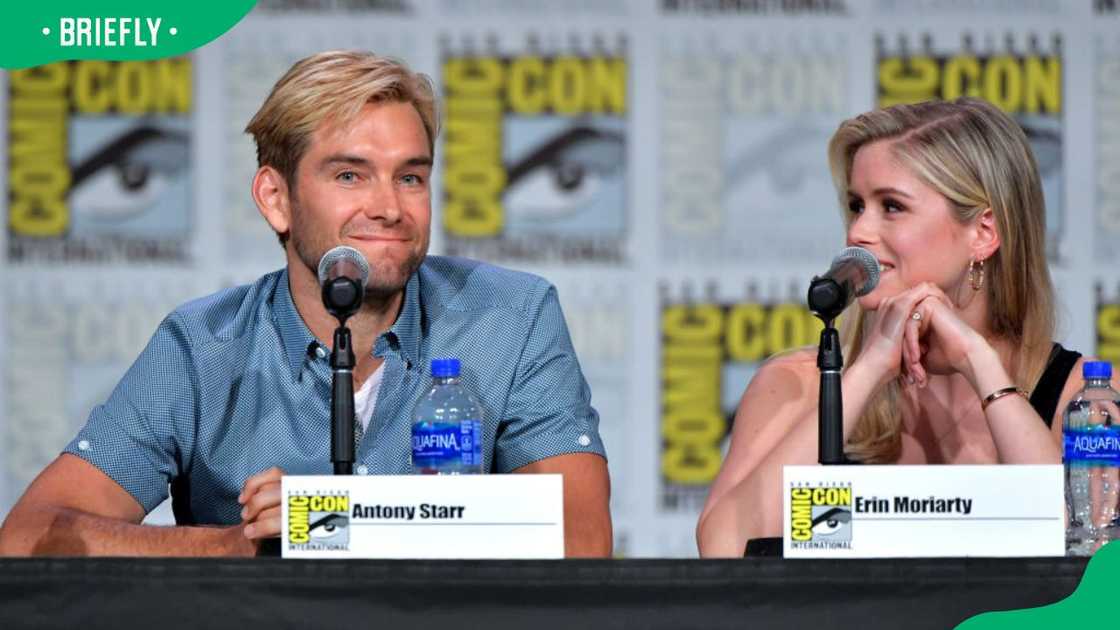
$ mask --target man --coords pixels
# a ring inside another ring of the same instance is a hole
[[[410,411],[429,383],[428,363],[433,356],[460,357],[466,383],[484,406],[485,466],[495,472],[563,474],[566,554],[573,556],[610,555],[609,477],[590,395],[575,358],[554,288],[539,278],[461,259],[427,257],[430,227],[430,179],[437,126],[434,95],[428,80],[394,61],[365,53],[325,52],[300,61],[283,76],[246,130],[257,140],[259,169],[252,183],[253,198],[285,248],[287,266],[254,282],[183,305],[167,318],[106,403],[94,409],[81,432],[29,487],[0,530],[0,554],[253,555],[262,540],[280,534],[280,475],[330,473],[329,350],[336,322],[322,306],[316,271],[322,254],[341,243],[360,250],[372,265],[363,308],[349,320],[357,362],[354,372],[359,440],[355,473],[410,473]],[[169,483],[179,527],[140,526],[145,514],[166,498]]]

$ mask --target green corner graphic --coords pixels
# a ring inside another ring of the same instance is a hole
[[[1089,627],[1094,622],[1099,622],[1111,618],[1111,613],[1102,612],[1102,602],[1114,601],[1115,585],[1120,575],[1120,541],[1114,541],[1099,549],[1089,561],[1081,582],[1075,591],[1066,599],[1050,605],[1022,610],[986,613],[970,618],[958,626],[958,630],[1002,630],[1006,629],[1025,630],[1040,628]]]
[[[41,5],[37,3],[12,3],[4,9],[4,19],[0,21],[0,67],[8,69],[26,68],[63,60],[110,60],[117,61],[148,60],[181,55],[204,45],[225,33],[243,18],[256,4],[256,0],[205,0],[192,2],[169,0],[56,0]]]

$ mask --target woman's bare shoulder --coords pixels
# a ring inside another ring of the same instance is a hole
[[[813,347],[803,347],[786,351],[772,356],[765,361],[751,380],[743,397],[744,402],[749,398],[762,397],[772,399],[801,398],[805,393],[806,386],[815,382],[818,374],[816,363],[817,350]]]
[[[817,348],[813,346],[804,346],[785,351],[771,356],[764,362],[759,371],[772,371],[776,370],[793,371],[798,373],[813,374],[817,373],[816,361],[817,357]]]

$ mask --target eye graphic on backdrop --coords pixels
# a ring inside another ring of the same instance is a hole
[[[814,536],[829,536],[834,534],[843,529],[843,527],[851,521],[851,515],[850,510],[843,508],[833,508],[812,519],[812,529]]]
[[[1024,131],[1036,159],[1041,177],[1045,177],[1061,167],[1062,151],[1062,139],[1059,131],[1047,128],[1047,123],[1056,123],[1060,122],[1042,118],[1035,120],[1027,116],[1021,116],[1016,119]]]
[[[189,139],[186,134],[144,125],[129,130],[111,139],[74,166],[70,202],[73,211],[88,218],[101,221],[120,221],[128,219],[149,209],[189,165]]]
[[[728,162],[725,172],[725,180],[731,188],[740,183],[744,183],[756,175],[768,177],[775,191],[781,193],[790,193],[798,191],[803,187],[804,181],[820,172],[820,147],[827,142],[828,133],[800,124],[789,126],[769,134],[742,151]]]
[[[348,525],[348,517],[340,514],[329,514],[311,523],[309,530],[310,538],[320,541],[327,541],[336,536],[345,532]]]
[[[576,125],[544,141],[524,157],[508,166],[508,181],[504,201],[509,211],[527,219],[544,220],[555,219],[579,210],[600,191],[607,180],[621,176],[625,153],[625,143],[622,134]]]

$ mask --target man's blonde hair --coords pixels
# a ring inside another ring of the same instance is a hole
[[[965,225],[987,208],[991,208],[1000,240],[999,249],[984,263],[982,288],[987,294],[989,328],[995,336],[1012,342],[1020,349],[1011,375],[1019,389],[1031,390],[1044,369],[1052,347],[1055,320],[1053,291],[1045,251],[1045,207],[1039,172],[1027,138],[1017,123],[993,105],[979,99],[964,97],[951,102],[937,101],[899,105],[872,111],[843,122],[829,143],[828,154],[832,175],[842,208],[847,208],[850,175],[855,154],[863,145],[882,140],[889,141],[892,154],[922,181],[948,199],[956,220]],[[898,404],[900,389],[896,380],[873,399],[859,421],[848,446],[850,454],[865,461],[886,462],[897,460],[901,444]],[[846,313],[844,330],[845,352],[849,364],[860,354],[867,320],[856,302]]]
[[[368,52],[339,50],[321,52],[298,61],[278,81],[261,107],[244,130],[253,136],[257,146],[258,166],[271,166],[282,174],[290,189],[294,189],[296,170],[300,160],[306,152],[312,135],[324,121],[343,126],[352,121],[366,103],[399,102],[413,104],[420,117],[428,137],[429,148],[434,156],[434,144],[439,126],[435,94],[431,79],[424,74],[412,72],[402,61]]]

